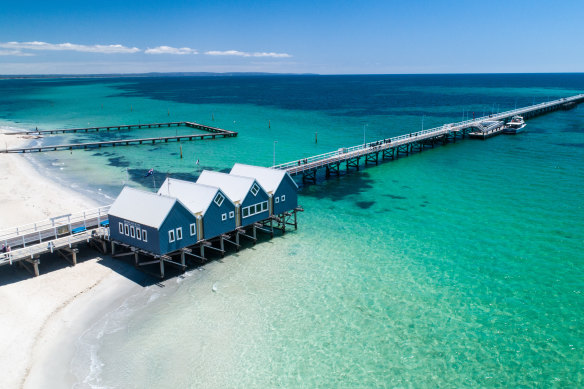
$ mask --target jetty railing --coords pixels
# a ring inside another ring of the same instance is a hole
[[[426,139],[457,132],[473,127],[483,128],[485,122],[504,121],[511,117],[562,105],[563,104],[584,100],[584,94],[579,94],[574,96],[507,111],[500,113],[482,116],[477,118],[446,124],[441,126],[406,134],[344,148],[340,148],[337,150],[284,163],[272,166],[272,168],[286,170],[293,174],[300,173],[307,170],[311,170],[328,165],[332,163],[344,161],[349,159],[366,155],[376,151],[380,151],[409,143],[422,141]]]
[[[111,205],[107,205],[93,209],[58,216],[40,221],[6,229],[0,230],[0,244],[13,247],[20,247],[25,248],[30,245],[44,242],[53,239],[57,239],[66,235],[73,235],[94,228],[102,227],[108,224],[108,213]]]
[[[51,252],[51,253],[64,247],[72,248],[73,245],[84,241],[89,242],[93,236],[98,236],[104,238],[109,237],[109,227],[100,226],[92,229],[85,230],[65,236],[37,243],[3,253],[0,253],[0,266],[3,265],[8,264],[12,265],[14,262],[34,257],[44,253]]]

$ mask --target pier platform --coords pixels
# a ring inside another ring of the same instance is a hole
[[[233,131],[226,130],[193,122],[173,122],[169,123],[161,123],[99,127],[82,128],[51,130],[41,130],[7,133],[9,135],[24,135],[61,134],[69,133],[109,131],[120,130],[171,127],[179,127],[183,126],[207,132],[209,134],[191,134],[170,136],[126,139],[79,143],[26,147],[22,148],[0,149],[0,153],[24,153],[68,150],[79,149],[90,149],[110,146],[114,147],[147,144],[153,144],[162,142],[177,141],[187,141],[211,139],[235,137],[239,134]]]
[[[339,176],[344,165],[346,172],[353,170],[359,170],[363,161],[365,166],[372,164],[377,165],[380,161],[391,160],[430,148],[465,138],[472,133],[481,133],[481,137],[488,137],[502,132],[503,127],[513,116],[520,115],[527,119],[558,110],[567,110],[584,101],[584,93],[569,97],[465,121],[446,124],[442,126],[354,146],[340,148],[335,151],[308,157],[273,166],[272,168],[286,170],[291,176],[300,176],[303,183],[316,183],[318,171],[324,170],[324,178],[328,179],[332,176]]]

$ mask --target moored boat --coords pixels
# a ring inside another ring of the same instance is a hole
[[[516,134],[524,131],[524,128],[526,125],[522,116],[518,115],[513,117],[511,121],[506,125],[503,131],[506,134]]]

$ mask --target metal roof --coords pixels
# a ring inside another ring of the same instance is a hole
[[[269,193],[275,193],[282,180],[283,180],[288,173],[284,170],[268,168],[264,167],[249,165],[236,163],[229,174],[255,178],[264,189]],[[292,180],[296,186],[296,183]]]
[[[129,187],[124,187],[110,208],[109,214],[123,219],[156,228],[160,227],[174,205],[179,200],[166,196],[158,195],[154,193],[136,189]]]
[[[169,178],[167,178],[158,191],[158,194],[177,198],[194,214],[204,214],[220,189],[214,186],[204,185],[199,183]]]
[[[242,203],[253,184],[256,180],[252,178],[239,176],[230,174],[204,170],[199,177],[197,181],[198,184],[203,184],[220,188],[234,203]],[[257,185],[261,187],[261,183]]]

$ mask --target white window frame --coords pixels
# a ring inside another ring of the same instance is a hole
[[[281,195],[281,201],[284,202],[285,200],[285,195]]]
[[[130,227],[130,236],[131,238],[135,238],[135,228],[132,224]]]
[[[227,219],[227,213],[223,213],[222,216],[222,221],[226,221]]]
[[[177,229],[176,227],[176,238],[177,242],[178,240],[182,240],[183,236],[182,231],[182,227],[178,227]]]
[[[222,205],[225,199],[225,197],[222,193],[218,192],[213,201],[219,208]]]
[[[124,227],[125,235],[128,236],[129,236],[129,225],[126,223],[124,223]]]
[[[260,189],[258,185],[256,184],[258,183],[254,183],[251,189],[250,188],[251,193],[255,196],[257,195]]]
[[[122,222],[119,222],[119,232],[122,236],[124,233],[124,226]]]
[[[196,235],[196,223],[191,223],[190,226],[190,236],[192,236]]]
[[[175,231],[172,229],[168,231],[169,243],[171,243],[175,241]]]
[[[275,197],[275,203],[278,204],[280,199],[279,197]]]
[[[244,218],[253,216],[266,211],[268,210],[268,203],[269,202],[266,201],[258,203],[249,206],[242,209],[242,217]]]
[[[141,231],[140,227],[136,226],[136,236],[135,234],[136,238],[136,239],[141,240]]]
[[[229,213],[229,217],[230,219],[234,218],[235,214],[235,213],[234,211],[230,211]]]
[[[148,242],[147,237],[147,231],[146,229],[142,229],[142,241],[144,242]]]

